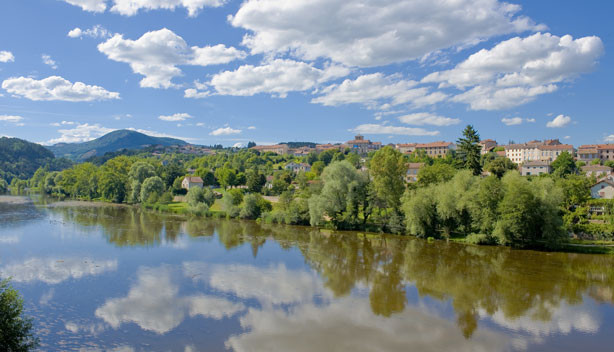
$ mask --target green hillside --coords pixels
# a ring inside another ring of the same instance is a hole
[[[148,146],[157,145],[169,146],[174,145],[184,145],[188,143],[178,139],[149,136],[135,131],[127,130],[117,130],[91,141],[80,143],[61,143],[48,147],[57,157],[65,157],[73,160],[80,161],[96,156],[101,156],[108,152],[113,152],[124,149],[141,149]]]
[[[40,145],[16,138],[0,137],[0,178],[9,182],[15,177],[22,179],[30,178],[39,167],[54,162],[54,156],[52,152]]]

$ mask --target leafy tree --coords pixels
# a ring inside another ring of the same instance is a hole
[[[145,179],[155,176],[156,174],[154,166],[146,162],[138,161],[132,165],[128,174],[130,179],[138,181],[140,183],[144,182]]]
[[[489,235],[493,233],[498,217],[498,208],[503,196],[503,188],[500,180],[497,176],[493,175],[479,181],[478,185],[468,192],[469,207],[474,226],[479,233]]]
[[[553,174],[560,177],[577,173],[577,166],[571,154],[564,150],[557,158],[554,162],[552,162],[551,166],[553,170]]]
[[[251,169],[246,172],[246,185],[249,192],[254,193],[259,193],[262,191],[262,187],[266,184],[266,177],[255,169]]]
[[[309,200],[310,221],[312,225],[317,226],[323,224],[324,217],[328,217],[335,228],[350,228],[356,226],[359,222],[360,209],[364,210],[368,208],[367,197],[368,177],[364,174],[357,170],[347,161],[341,161],[332,163],[324,169],[322,176],[324,185],[320,194],[312,196]],[[362,220],[366,221],[364,215]]]
[[[326,166],[327,165],[323,162],[321,161],[317,161],[312,164],[312,166],[311,171],[315,173],[318,176],[320,176]]]
[[[463,167],[472,171],[475,176],[480,175],[482,171],[480,160],[481,148],[479,144],[480,140],[480,136],[479,135],[472,125],[468,125],[463,132],[463,137],[459,138],[457,142],[457,155]]]
[[[557,181],[557,184],[561,189],[563,193],[565,207],[569,210],[572,210],[575,206],[579,206],[584,204],[591,199],[591,193],[590,188],[592,184],[590,179],[581,175],[570,175]]]
[[[400,152],[391,147],[386,146],[375,153],[369,164],[369,171],[371,176],[374,189],[376,196],[383,201],[386,206],[390,208],[397,214],[400,208],[400,199],[405,188],[404,178],[407,171],[407,165],[403,156]]]
[[[243,200],[243,206],[240,212],[239,216],[243,219],[257,219],[263,213],[271,210],[272,208],[271,203],[264,199],[260,194],[250,193],[245,196]]]
[[[0,178],[0,193],[3,193],[7,191],[8,190],[8,186],[7,182],[3,179]]]
[[[243,192],[239,189],[230,189],[224,193],[222,200],[222,209],[226,212],[227,216],[232,217],[237,217],[240,212],[239,206],[243,200]]]
[[[611,167],[609,168],[614,168],[614,160],[610,160],[608,161],[607,161],[603,164],[606,166]]]
[[[161,166],[157,173],[163,181],[165,183],[165,187],[168,188],[172,187],[174,182],[176,178],[186,175],[186,169],[176,162],[172,162],[165,166]]]
[[[33,350],[38,347],[39,343],[38,338],[34,337],[32,319],[23,315],[23,301],[18,292],[10,286],[8,280],[2,280],[0,283],[0,350],[4,351],[25,352]]]
[[[161,178],[157,176],[153,176],[146,179],[142,182],[141,189],[140,198],[142,202],[155,203],[160,196],[161,196],[165,189],[164,183]]]
[[[421,237],[437,237],[437,207],[434,195],[435,186],[433,185],[428,187],[420,188],[414,191],[408,190],[404,193],[402,204],[402,209],[405,215],[406,228],[409,233]]]
[[[126,197],[126,186],[124,178],[119,173],[114,171],[110,169],[106,169],[102,171],[98,184],[100,193],[103,198],[117,203],[122,203]]]
[[[230,168],[224,167],[216,169],[215,173],[215,177],[220,185],[225,189],[232,186],[236,185],[236,182],[237,174],[235,170]]]
[[[204,203],[205,200],[204,195],[203,189],[199,187],[192,187],[188,192],[186,196],[186,200],[190,207],[195,207],[200,203]]]
[[[498,157],[485,164],[485,169],[495,176],[499,178],[503,177],[504,174],[508,171],[517,170],[517,165],[509,159],[505,157]]]
[[[426,165],[419,170],[417,175],[419,187],[420,186],[424,187],[429,185],[447,181],[453,178],[457,170],[452,166],[448,164],[442,163],[437,163],[432,165]]]
[[[247,148],[252,148],[256,146],[256,143],[252,141],[249,141],[247,145]]]
[[[601,159],[595,159],[593,160],[592,160],[590,164],[593,165],[601,165],[602,161]]]

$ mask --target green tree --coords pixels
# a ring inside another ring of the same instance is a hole
[[[190,207],[195,207],[200,203],[204,203],[205,200],[204,195],[203,189],[199,187],[192,187],[188,192],[186,196],[186,200]]]
[[[255,169],[251,169],[246,172],[246,185],[249,192],[254,193],[259,193],[262,191],[262,187],[266,184],[266,177]]]
[[[374,189],[376,196],[384,202],[385,206],[392,209],[394,213],[398,213],[400,208],[400,200],[405,188],[405,183],[404,179],[407,171],[407,165],[403,156],[400,152],[389,146],[386,146],[375,153],[369,164],[369,171],[371,176]]]
[[[3,193],[7,191],[8,189],[8,185],[6,181],[4,179],[0,178],[0,193]]]
[[[572,156],[568,151],[563,151],[557,158],[554,162],[552,162],[551,166],[553,170],[553,174],[560,177],[577,173],[577,166]]]
[[[312,164],[312,166],[311,171],[315,173],[318,176],[320,176],[326,166],[327,165],[323,162],[321,161],[317,161]]]
[[[23,308],[23,301],[18,292],[10,286],[8,280],[2,280],[0,283],[0,350],[10,352],[24,352],[33,350],[38,347],[39,343],[38,339],[34,336],[33,329],[32,319],[24,315]]]
[[[423,187],[426,186],[447,181],[453,178],[457,170],[452,166],[448,164],[442,163],[437,163],[432,165],[426,165],[419,169],[417,176],[418,180],[418,185]]]
[[[215,170],[215,177],[220,185],[221,186],[225,189],[229,187],[233,186],[236,184],[236,180],[237,174],[235,170],[230,168],[224,167]]]
[[[517,170],[517,165],[509,159],[505,157],[498,157],[490,161],[485,164],[485,169],[495,176],[499,178],[503,177],[504,174],[508,171]]]
[[[467,125],[463,132],[463,137],[459,138],[457,142],[457,156],[464,168],[471,170],[476,176],[481,174],[482,170],[480,162],[481,152],[481,148],[479,144],[480,138],[478,132],[474,129],[472,125]]]
[[[139,182],[139,183],[143,183],[146,178],[152,177],[156,175],[154,166],[146,162],[139,161],[131,165],[131,167],[128,175],[131,180],[135,180]]]
[[[239,216],[243,219],[257,219],[263,213],[271,210],[272,208],[271,203],[266,200],[259,194],[254,193],[250,193],[245,196],[243,200],[243,205],[240,212]]]
[[[165,189],[164,183],[161,178],[157,176],[153,176],[146,179],[142,182],[141,189],[140,198],[142,202],[155,203],[162,194]]]
[[[402,209],[405,215],[406,226],[408,233],[421,237],[438,237],[437,228],[437,207],[434,195],[435,185],[430,186],[411,191],[407,190],[404,195],[402,200]]]

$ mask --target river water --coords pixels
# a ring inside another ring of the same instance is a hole
[[[185,219],[126,207],[65,203],[30,202],[27,198],[12,198],[11,204],[0,202],[0,277],[12,277],[12,285],[22,293],[45,351],[450,351],[614,351],[614,256],[535,252],[434,242],[405,237],[383,236],[349,232],[335,233],[317,229],[209,219]]]

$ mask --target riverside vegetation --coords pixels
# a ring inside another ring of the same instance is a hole
[[[349,150],[330,150],[301,157],[258,152],[250,149],[218,152],[214,155],[189,158],[185,156],[165,155],[156,157],[146,154],[116,156],[99,164],[88,162],[75,165],[62,171],[52,171],[42,166],[26,183],[31,189],[61,197],[143,205],[158,210],[259,220],[268,223],[316,226],[342,230],[355,230],[415,235],[419,237],[448,238],[479,244],[497,244],[528,248],[555,248],[568,242],[572,233],[594,240],[611,240],[614,236],[614,202],[590,199],[590,187],[594,180],[578,174],[579,167],[568,153],[563,153],[552,163],[554,173],[537,177],[521,177],[510,160],[493,153],[480,156],[479,135],[471,126],[467,126],[457,144],[457,152],[451,152],[444,158],[433,159],[423,154],[404,155],[390,147],[385,147],[363,158]],[[180,184],[188,169],[194,169],[194,174],[203,178],[205,189],[193,188],[187,194],[185,203],[173,203],[174,196],[185,194]],[[422,162],[426,165],[419,170],[417,182],[408,184],[405,180],[408,162]],[[307,162],[312,171],[297,173],[285,170],[283,166],[290,161]],[[596,205],[603,206],[604,215],[590,215],[589,208]],[[262,196],[278,196],[279,201],[272,204]],[[491,176],[482,176],[485,169]]]

